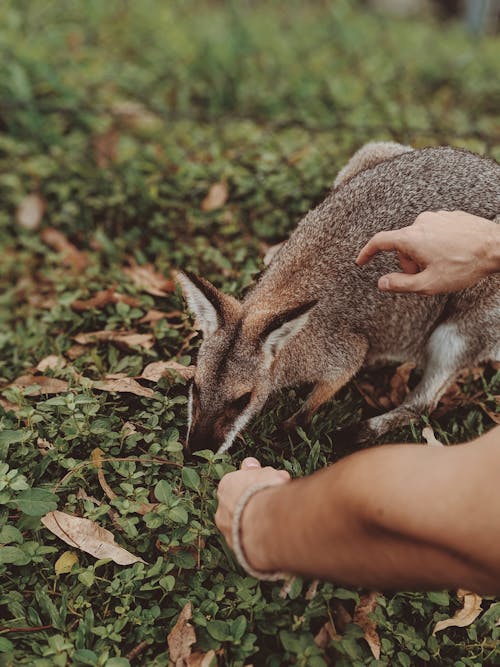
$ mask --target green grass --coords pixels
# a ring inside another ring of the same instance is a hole
[[[322,583],[314,600],[305,599],[308,582],[297,581],[286,598],[279,597],[280,585],[262,584],[242,575],[213,524],[216,482],[249,452],[300,477],[338,457],[334,429],[370,413],[354,383],[316,417],[309,431],[287,441],[277,433],[278,423],[297,407],[302,389],[277,395],[228,458],[205,457],[184,470],[151,460],[158,456],[180,463],[186,419],[186,387],[182,378],[161,379],[153,398],[98,392],[73,372],[95,381],[110,373],[137,375],[151,361],[174,358],[190,364],[198,344],[187,314],[150,324],[138,322],[151,307],[169,312],[184,309],[179,292],[160,297],[144,294],[123,271],[130,257],[166,273],[178,266],[194,269],[231,293],[241,294],[262,268],[264,246],[284,239],[303,213],[323,198],[336,173],[358,146],[370,139],[393,139],[418,145],[450,143],[500,158],[498,39],[471,42],[457,24],[437,24],[430,18],[406,21],[375,15],[348,2],[279,3],[157,2],[54,2],[5,0],[0,7],[0,386],[4,388],[50,353],[66,356],[76,334],[107,328],[154,333],[154,347],[126,350],[104,342],[89,346],[81,356],[53,374],[70,382],[70,391],[57,396],[33,396],[11,387],[2,392],[16,410],[0,408],[0,523],[0,555],[0,665],[126,667],[129,652],[144,641],[148,644],[131,664],[166,665],[166,637],[187,599],[192,601],[199,650],[220,649],[221,665],[373,665],[486,665],[500,662],[498,602],[484,600],[485,614],[470,627],[431,635],[435,622],[452,614],[459,605],[454,593],[385,593],[375,614],[382,645],[381,661],[374,660],[358,626],[350,624],[325,652],[314,646],[313,637],[342,603],[351,612],[360,593]],[[25,511],[30,488],[49,490],[57,488],[57,508],[96,520],[115,534],[117,541],[149,563],[122,567],[81,554],[71,573],[55,576],[54,564],[68,548]],[[495,411],[494,395],[500,394],[500,373],[487,369],[481,378],[464,382],[463,393],[471,398],[430,421],[439,437],[451,443],[476,436],[493,424],[473,398]],[[62,231],[90,259],[86,269],[73,272],[39,234],[50,226]],[[16,206],[30,192],[40,192],[47,204],[40,230],[26,231],[16,221]],[[110,286],[137,299],[137,305],[112,304],[78,313],[70,305]],[[223,208],[207,213],[199,207],[212,183],[226,181],[230,194]],[[88,459],[97,446],[113,461],[104,463],[105,479],[118,497],[108,500]],[[422,423],[392,437],[419,440]],[[388,375],[371,373],[360,378],[380,386]],[[138,511],[143,502],[160,502],[154,511],[142,516]],[[124,101],[142,104],[129,117],[123,114]],[[126,421],[135,424],[135,434],[122,430]],[[53,445],[44,453],[39,437]],[[49,627],[31,633],[21,628]]]

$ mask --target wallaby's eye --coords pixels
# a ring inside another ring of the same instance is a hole
[[[245,393],[231,403],[231,407],[236,409],[238,410],[242,410],[247,407],[251,399],[252,393],[251,391]]]

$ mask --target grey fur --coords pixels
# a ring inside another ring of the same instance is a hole
[[[352,377],[363,366],[381,362],[414,360],[424,371],[423,381],[399,408],[359,426],[355,439],[359,441],[377,437],[432,407],[460,369],[497,356],[500,350],[500,275],[491,276],[474,287],[453,295],[426,296],[383,293],[376,288],[379,275],[399,270],[396,258],[390,253],[379,254],[364,268],[353,263],[360,249],[376,232],[408,226],[422,211],[461,210],[493,220],[500,213],[500,166],[495,162],[463,150],[446,147],[412,150],[405,146],[376,144],[357,152],[336,179],[337,185],[321,204],[305,216],[287,242],[279,250],[257,284],[239,305],[231,301],[232,314],[218,331],[204,341],[200,350],[196,380],[200,388],[199,416],[195,425],[199,443],[210,440],[214,448],[221,445],[231,428],[224,420],[230,402],[244,390],[253,392],[246,414],[249,418],[261,409],[270,393],[283,387],[313,382],[318,387],[292,425],[311,416],[312,411]],[[258,340],[258,334],[273,315],[317,299],[302,327],[286,343],[274,359],[266,359]],[[441,357],[439,343],[446,343],[447,357]],[[224,374],[216,376],[223,360]],[[219,428],[211,428],[218,419]]]

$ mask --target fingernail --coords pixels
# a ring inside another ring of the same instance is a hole
[[[256,459],[252,457],[249,457],[244,459],[241,465],[242,468],[259,468],[261,467],[260,462]]]
[[[381,277],[379,280],[378,285],[380,290],[385,290],[389,289],[389,279],[386,277]]]

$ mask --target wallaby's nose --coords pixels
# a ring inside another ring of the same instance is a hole
[[[185,447],[185,454],[187,450],[190,453],[204,449],[208,449],[216,452],[222,443],[218,442],[210,431],[195,428],[191,430],[188,440]]]

